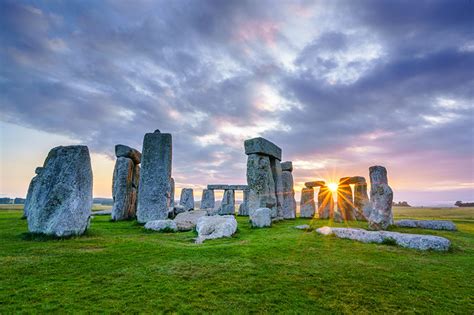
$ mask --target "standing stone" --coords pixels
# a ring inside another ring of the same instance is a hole
[[[221,215],[231,215],[235,214],[235,197],[234,190],[225,190],[224,193],[220,208],[219,209],[218,214]]]
[[[248,201],[249,213],[250,216],[254,210],[261,208],[268,208],[272,210],[272,217],[277,217],[277,209],[276,207],[277,203],[275,191],[275,186],[270,163],[270,159],[268,156],[257,154],[249,154],[247,162],[247,181],[249,188],[249,197]]]
[[[113,204],[111,216],[113,221],[124,220],[133,218],[135,216],[136,208],[136,194],[134,194],[133,189],[134,171],[135,167],[134,163],[131,159],[124,157],[118,157],[115,166],[113,176],[112,194],[113,200]]]
[[[364,181],[364,183],[356,183],[354,186],[354,197],[355,215],[357,220],[362,221],[367,221],[366,217],[366,213],[371,211],[370,210],[370,203],[367,191],[367,185]]]
[[[75,146],[62,146],[54,148],[50,151],[44,163],[44,167],[39,176],[38,181],[34,185],[31,195],[28,216],[28,230],[33,233],[42,233],[62,237],[83,234],[89,225],[92,205],[92,170],[88,146],[74,145]]]
[[[184,209],[184,211],[189,211],[194,209],[194,202],[193,189],[189,188],[183,188],[181,192],[180,201],[180,207],[181,205]]]
[[[138,197],[137,218],[138,222],[143,223],[153,220],[162,220],[167,219],[170,205],[171,205],[171,181],[172,159],[172,134],[162,133],[158,130],[153,133],[147,133],[144,138],[142,155],[141,160],[141,172]]]
[[[174,178],[171,177],[170,180],[171,193],[170,194],[170,208],[174,208],[175,204],[175,183]]]
[[[355,219],[353,201],[353,197],[352,190],[349,184],[350,177],[344,177],[339,180],[337,195],[337,206],[338,210],[342,216],[343,219],[347,221]]]
[[[238,215],[241,216],[248,216],[249,214],[248,200],[249,198],[249,191],[250,190],[247,189],[243,190],[243,201],[239,206]]]
[[[36,174],[31,180],[29,185],[25,202],[24,207],[23,219],[28,217],[28,214],[30,210],[31,204],[31,197],[34,190],[34,187],[37,183],[39,179],[39,175],[41,172],[43,168],[38,166],[35,170],[35,174]]]
[[[210,189],[203,189],[202,197],[201,200],[201,204],[200,208],[203,209],[214,209],[215,205],[215,199],[214,190]]]
[[[379,230],[383,230],[393,223],[392,205],[393,199],[393,191],[388,185],[387,170],[382,166],[373,166],[369,168],[369,172],[371,184],[370,199],[371,208],[368,220],[370,229]]]
[[[325,186],[320,186],[320,188],[318,194],[318,215],[320,219],[328,219],[332,217],[333,217],[334,211],[334,202],[333,195],[332,191],[327,187],[329,186],[323,185]]]
[[[270,158],[270,161],[272,173],[275,185],[275,191],[277,203],[276,207],[277,209],[277,217],[282,218],[284,217],[283,209],[284,195],[283,188],[282,175],[282,171],[280,162],[281,161],[274,158]]]
[[[282,171],[282,175],[283,195],[283,202],[282,206],[283,212],[283,219],[292,219],[296,218],[296,205],[295,194],[294,189],[293,176],[291,171],[286,170]],[[287,164],[290,163],[292,162],[286,162],[285,169],[292,169],[292,165]],[[281,163],[282,165],[285,163]]]
[[[301,193],[300,210],[300,217],[303,218],[313,218],[315,214],[314,189],[305,187],[306,188],[303,188]]]

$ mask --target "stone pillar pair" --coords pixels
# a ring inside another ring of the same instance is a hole
[[[111,216],[114,221],[131,219],[135,218],[137,203],[137,194],[139,185],[141,153],[137,150],[127,146],[119,144],[115,146],[115,154],[117,158],[116,163],[114,168],[112,190],[113,204]]]
[[[171,196],[172,194],[172,180],[171,176],[172,166],[172,136],[168,133],[161,133],[158,129],[154,132],[145,134],[143,144],[143,148],[141,166],[141,174],[139,182],[139,187],[137,213],[137,218],[138,222],[143,223],[153,220],[163,220],[168,218],[169,209],[173,204]]]
[[[327,219],[333,217],[334,207],[333,195],[330,189],[326,185],[324,181],[314,181],[310,182],[306,182],[305,186],[302,190],[301,198],[300,211],[300,217],[305,218],[312,218],[315,216],[316,208],[314,197],[314,188],[319,186],[318,199],[318,217],[321,219]]]
[[[281,148],[263,138],[259,137],[247,140],[244,143],[245,149],[245,153],[248,157],[247,164],[247,181],[249,189],[248,198],[248,205],[249,215],[259,208],[270,208],[272,218],[283,218],[283,189],[281,161]]]
[[[224,190],[224,194],[219,209],[217,209],[217,214],[222,215],[231,215],[235,214],[235,190],[242,190],[244,199],[242,203],[239,208],[239,215],[248,215],[247,207],[248,193],[248,185],[231,185],[217,184],[215,185],[208,185],[207,189],[203,189],[203,195],[201,203],[201,208],[209,211],[207,212],[214,212],[215,203],[214,190]]]
[[[352,220],[367,221],[363,211],[369,206],[369,199],[367,193],[367,186],[365,178],[361,176],[354,176],[352,177],[342,177],[339,181],[337,201],[338,212],[339,212],[343,220]],[[352,191],[351,184],[354,184],[354,195]]]

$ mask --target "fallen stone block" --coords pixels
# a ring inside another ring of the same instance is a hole
[[[196,226],[196,230],[198,234],[198,238],[196,239],[196,243],[201,243],[208,239],[213,239],[226,237],[230,237],[236,232],[237,228],[237,221],[233,215],[226,215],[222,216],[208,216],[199,218]]]
[[[456,225],[451,221],[443,220],[412,220],[406,219],[404,220],[400,220],[395,222],[395,225],[399,227],[419,228],[426,229],[439,230],[443,230],[456,231],[457,229]]]
[[[178,231],[177,225],[175,221],[171,220],[152,220],[154,221],[149,221],[145,224],[144,228],[149,230],[160,231],[164,231],[162,232],[169,231]]]

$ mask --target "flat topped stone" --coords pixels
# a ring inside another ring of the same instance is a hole
[[[280,147],[269,141],[261,137],[254,138],[250,139],[244,141],[245,153],[246,155],[255,154],[261,154],[270,156],[275,158],[281,161],[281,157],[282,151]]]
[[[350,183],[351,177],[341,177],[339,180],[339,185],[349,185]]]
[[[226,189],[233,190],[249,190],[248,185],[228,185],[228,188]]]
[[[288,171],[292,172],[293,170],[293,166],[291,161],[284,161],[286,162],[281,162],[281,165],[282,171]]]
[[[317,187],[325,186],[325,181],[313,181],[309,182],[305,182],[305,186],[308,188],[312,188]]]
[[[141,153],[137,150],[128,146],[120,144],[119,144],[115,146],[115,153],[116,157],[124,157],[132,159],[135,164],[140,164],[141,158]]]
[[[424,229],[441,230],[448,230],[453,231],[457,230],[457,228],[455,224],[451,221],[443,220],[411,220],[405,219],[407,220],[400,220],[395,222],[395,225],[399,227],[420,228]]]
[[[350,177],[348,181],[349,184],[361,184],[366,183],[366,181],[365,177],[359,176],[352,176],[354,177]]]
[[[209,184],[207,187],[207,189],[212,190],[225,190],[229,189],[229,185],[223,184]]]
[[[354,240],[366,243],[374,243],[395,242],[398,246],[420,250],[429,250],[446,251],[449,249],[451,242],[447,239],[442,237],[429,235],[408,234],[395,232],[381,231],[368,231],[363,229],[351,228],[336,228],[325,226],[316,230],[317,233],[325,235],[331,235],[333,234],[339,238],[342,238]]]

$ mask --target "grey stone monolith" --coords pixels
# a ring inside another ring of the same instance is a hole
[[[354,199],[355,215],[357,220],[360,221],[367,221],[365,214],[370,211],[370,203],[367,191],[367,185],[365,182],[361,183],[355,183],[354,186]]]
[[[44,163],[44,167],[39,176],[32,190],[27,218],[29,231],[33,233],[40,233],[62,237],[83,234],[88,227],[90,218],[93,199],[92,198],[92,170],[88,146],[74,145],[72,146],[62,146],[54,148],[50,151]]]
[[[300,207],[300,217],[303,218],[313,218],[315,214],[314,188],[310,188],[304,187],[302,190],[301,194]]]
[[[368,218],[370,229],[379,230],[383,230],[393,223],[392,205],[393,199],[393,192],[388,183],[387,172],[384,166],[373,166],[369,168],[370,182],[371,182],[370,201],[370,214]]]
[[[293,180],[293,176],[291,171],[283,171],[282,174],[283,196],[282,211],[283,209],[283,219],[292,219],[296,218],[296,204],[294,186]]]
[[[334,202],[333,195],[332,191],[327,187],[329,186],[323,185],[325,186],[320,186],[318,194],[318,215],[319,219],[328,219],[333,217],[334,209]]]
[[[136,209],[136,191],[134,192],[133,182],[134,178],[135,165],[132,159],[124,157],[118,157],[114,168],[112,189],[113,205],[111,215],[112,220],[117,221],[130,219],[135,217]]]
[[[194,202],[193,189],[189,188],[184,188],[181,190],[180,203],[179,203],[184,209],[184,211],[189,211],[194,209]]]
[[[247,162],[247,181],[249,189],[248,208],[249,206],[249,215],[258,208],[268,208],[272,210],[272,217],[277,217],[277,201],[275,191],[275,185],[272,173],[269,156],[257,154],[249,154]]]
[[[270,161],[272,173],[275,185],[275,191],[277,202],[276,209],[277,207],[277,217],[282,218],[284,217],[283,210],[283,205],[284,193],[283,191],[282,172],[280,160],[278,160],[274,158],[270,158]]]
[[[158,130],[153,133],[147,133],[144,138],[142,155],[141,160],[141,171],[139,185],[137,216],[138,222],[143,223],[153,220],[163,220],[168,218],[168,214],[171,203],[171,181],[172,159],[172,138],[171,134],[165,133],[160,133]]]
[[[235,195],[234,190],[225,190],[223,196],[221,204],[219,209],[218,212],[219,215],[231,215],[235,214]]]
[[[339,180],[337,195],[337,207],[342,216],[343,219],[347,221],[351,220],[355,220],[352,189],[349,184],[350,177],[344,177]]]
[[[203,209],[214,209],[215,205],[215,197],[214,190],[212,189],[203,189],[200,208]]]
[[[175,204],[175,182],[173,177],[171,177],[170,180],[170,185],[171,189],[170,196],[170,208],[174,208]]]
[[[238,215],[241,216],[248,216],[249,214],[248,206],[249,190],[247,189],[245,190],[243,190],[243,201],[239,206]]]

